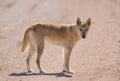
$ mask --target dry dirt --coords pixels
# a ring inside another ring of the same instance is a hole
[[[0,0],[0,81],[120,81],[120,0]],[[89,16],[92,20],[91,28],[86,39],[84,40],[82,39],[74,48],[72,52],[70,64],[70,68],[75,72],[72,76],[72,74],[62,74],[61,72],[63,68],[63,59],[62,48],[58,46],[56,46],[46,42],[45,47],[44,53],[42,57],[41,63],[42,67],[47,72],[44,74],[39,74],[36,65],[35,61],[36,57],[35,53],[32,59],[31,64],[31,65],[35,73],[31,74],[26,74],[26,58],[28,54],[28,50],[23,54],[21,54],[20,50],[23,38],[24,31],[32,24],[38,22],[46,22],[53,23],[66,24],[75,23],[76,17],[78,17],[79,16],[84,22]]]

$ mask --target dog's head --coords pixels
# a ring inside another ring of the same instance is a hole
[[[88,18],[86,22],[84,23],[82,23],[79,17],[76,19],[76,26],[79,28],[80,34],[83,39],[87,37],[86,36],[89,30],[91,23],[91,18]]]

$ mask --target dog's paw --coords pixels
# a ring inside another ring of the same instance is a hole
[[[40,73],[45,73],[46,71],[45,70],[41,70]]]
[[[65,73],[68,72],[64,70],[61,72]]]
[[[32,73],[34,71],[31,69],[27,71],[29,72],[27,73]]]
[[[63,73],[74,74],[74,71],[67,71],[63,70]]]
[[[73,74],[74,74],[74,71],[69,71],[66,73]]]

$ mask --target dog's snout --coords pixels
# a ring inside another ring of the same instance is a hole
[[[83,35],[82,38],[85,38],[85,35]]]
[[[86,33],[82,33],[82,37],[83,39],[86,38]]]

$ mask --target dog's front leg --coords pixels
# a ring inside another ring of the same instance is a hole
[[[72,49],[73,48],[65,47],[64,50],[64,59],[63,72],[72,73],[74,73],[70,71],[69,66],[70,57]]]

